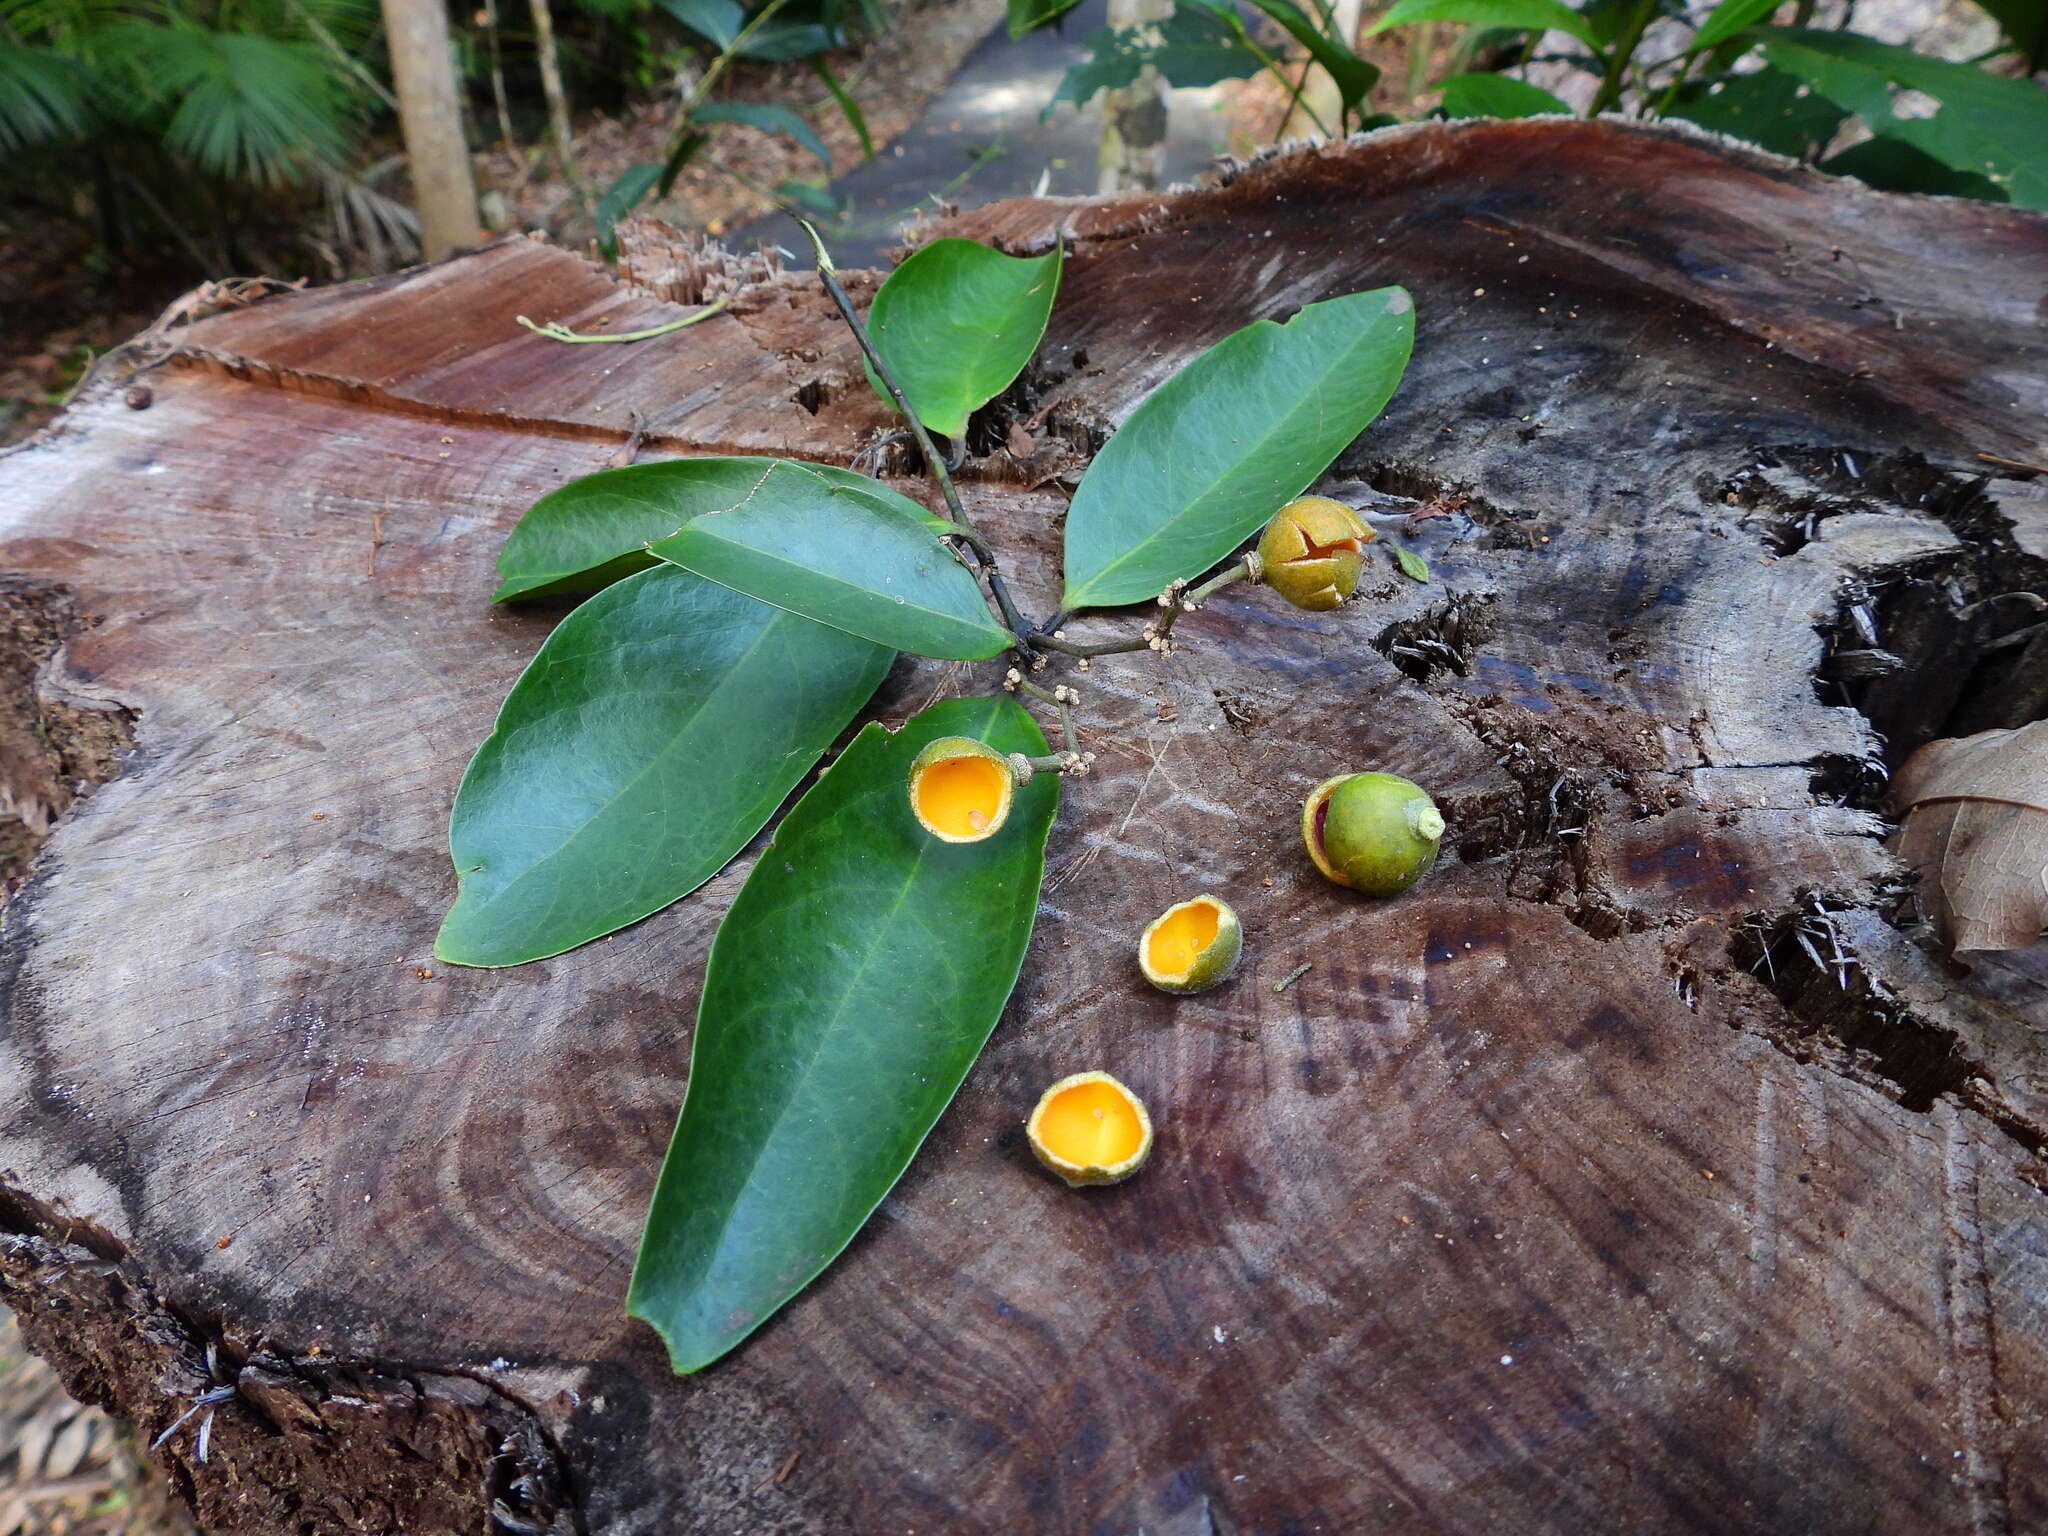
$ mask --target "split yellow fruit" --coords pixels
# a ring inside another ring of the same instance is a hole
[[[1072,1187],[1120,1182],[1138,1170],[1149,1154],[1153,1140],[1152,1124],[1143,1103],[1127,1088],[1107,1073],[1091,1071],[1064,1078],[1045,1091],[1026,1123],[1027,1137],[1038,1160]]]
[[[1386,773],[1369,772],[1337,776],[1318,786],[1303,805],[1302,834],[1310,856],[1322,873],[1335,882],[1373,896],[1391,896],[1409,888],[1433,865],[1445,828],[1444,819],[1427,793],[1409,780]]]
[[[1139,945],[1139,964],[1146,979],[1159,990],[1181,995],[1196,993],[1223,983],[1235,969],[1242,952],[1242,928],[1234,911],[1219,899],[1204,895],[1175,904],[1145,929]]]
[[[1000,829],[1010,811],[1020,774],[1012,760],[986,743],[970,738],[954,736],[932,740],[913,760],[907,784],[912,811],[926,831],[948,843],[970,843],[986,839]]]
[[[1363,566],[1362,548],[1377,536],[1350,507],[1328,498],[1309,496],[1290,502],[1268,523],[1258,546],[1259,579],[1291,604],[1314,611],[1335,609],[1355,591]]]

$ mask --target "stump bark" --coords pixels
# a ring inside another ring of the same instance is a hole
[[[1231,329],[1336,293],[1401,281],[1418,300],[1416,360],[1392,406],[1317,488],[1411,522],[1427,585],[1380,566],[1345,610],[1310,616],[1236,587],[1181,624],[1176,654],[1111,658],[1080,678],[1097,772],[1067,795],[1026,973],[988,1052],[900,1186],[844,1258],[732,1358],[682,1381],[621,1305],[639,1223],[681,1094],[702,958],[749,861],[614,939],[510,972],[440,967],[429,948],[453,889],[443,830],[457,776],[553,613],[488,607],[497,544],[536,495],[619,456],[638,411],[648,453],[780,453],[847,463],[888,423],[813,281],[638,228],[623,286],[568,253],[519,239],[396,276],[239,307],[149,336],[47,436],[0,463],[0,774],[23,883],[6,909],[0,1285],[73,1390],[137,1420],[209,1529],[226,1532],[1572,1532],[1589,1530],[2000,1533],[2048,1529],[2048,991],[2033,951],[1955,978],[1905,917],[1881,809],[1883,765],[1936,733],[2032,718],[2047,676],[2020,592],[2046,573],[2048,220],[1983,204],[1884,195],[1669,127],[1549,122],[1415,126],[1232,167],[1211,188],[1100,201],[1004,203],[942,225],[1022,252],[1072,242],[1042,360],[976,419],[963,481],[1032,607],[1051,607],[1064,486],[1147,391]],[[1292,830],[1302,793],[1332,772],[1372,765],[1433,787],[1456,845],[1413,895],[1370,904],[1319,880]],[[1161,1141],[1136,1181],[1077,1195],[1035,1172],[1019,1123],[1046,1082],[1107,1067],[1152,1105]],[[1139,981],[1131,950],[1144,921],[1198,888],[1227,894],[1248,926],[1247,966],[1223,991],[1172,1001]],[[728,292],[729,314],[640,347],[562,347],[512,317],[627,330]],[[873,710],[895,721],[940,694],[989,691],[1002,667],[901,662]],[[881,472],[915,495],[910,463],[888,448]]]

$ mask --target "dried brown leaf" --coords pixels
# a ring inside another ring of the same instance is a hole
[[[2013,730],[1994,730],[1966,738],[1936,740],[1916,751],[1899,772],[1894,788],[1894,806],[1905,813],[1896,851],[1919,875],[1918,899],[1922,911],[1951,952],[2023,949],[2032,944],[2048,925],[2048,721]]]

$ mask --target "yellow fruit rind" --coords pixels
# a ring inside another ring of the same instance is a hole
[[[914,758],[907,778],[907,793],[913,814],[924,830],[942,841],[959,844],[983,841],[1001,829],[1012,806],[1019,777],[1016,765],[1004,753],[973,737],[940,737],[927,744]]]
[[[1112,1184],[1130,1177],[1147,1161],[1154,1139],[1152,1123],[1144,1105],[1132,1091],[1106,1072],[1088,1071],[1063,1078],[1045,1091],[1026,1122],[1027,1139],[1037,1160],[1071,1187]]]
[[[1442,816],[1426,792],[1406,778],[1377,772],[1340,775],[1321,783],[1305,800],[1302,816],[1302,838],[1312,860],[1327,879],[1369,895],[1382,897],[1396,895],[1414,885],[1434,863],[1444,829]]]
[[[1350,507],[1326,497],[1301,497],[1281,509],[1268,524],[1258,545],[1259,579],[1290,603],[1312,611],[1325,611],[1340,606],[1356,589],[1363,567],[1362,549],[1377,536]]]
[[[1230,977],[1242,956],[1243,928],[1233,909],[1218,898],[1205,894],[1175,904],[1145,929],[1138,947],[1139,965],[1146,980],[1157,989],[1176,995],[1192,995],[1218,986]]]

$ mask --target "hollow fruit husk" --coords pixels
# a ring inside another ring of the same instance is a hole
[[[1386,773],[1366,772],[1337,776],[1316,787],[1304,804],[1302,834],[1312,860],[1327,878],[1368,895],[1391,896],[1410,888],[1434,863],[1446,824],[1430,796],[1410,780]]]
[[[1132,1176],[1148,1158],[1153,1142],[1153,1127],[1144,1105],[1132,1091],[1105,1072],[1091,1071],[1066,1077],[1045,1090],[1026,1123],[1027,1138],[1038,1161],[1070,1186],[1112,1184]]]
[[[907,784],[910,806],[919,824],[933,836],[950,843],[974,843],[988,838],[1000,829],[1011,809],[1019,771],[1009,758],[986,743],[971,738],[954,736],[935,739],[920,751],[912,762]]]
[[[1139,967],[1150,984],[1163,991],[1181,996],[1205,991],[1227,980],[1238,964],[1243,948],[1243,928],[1231,907],[1214,896],[1202,895],[1175,904],[1145,929],[1139,944]]]

